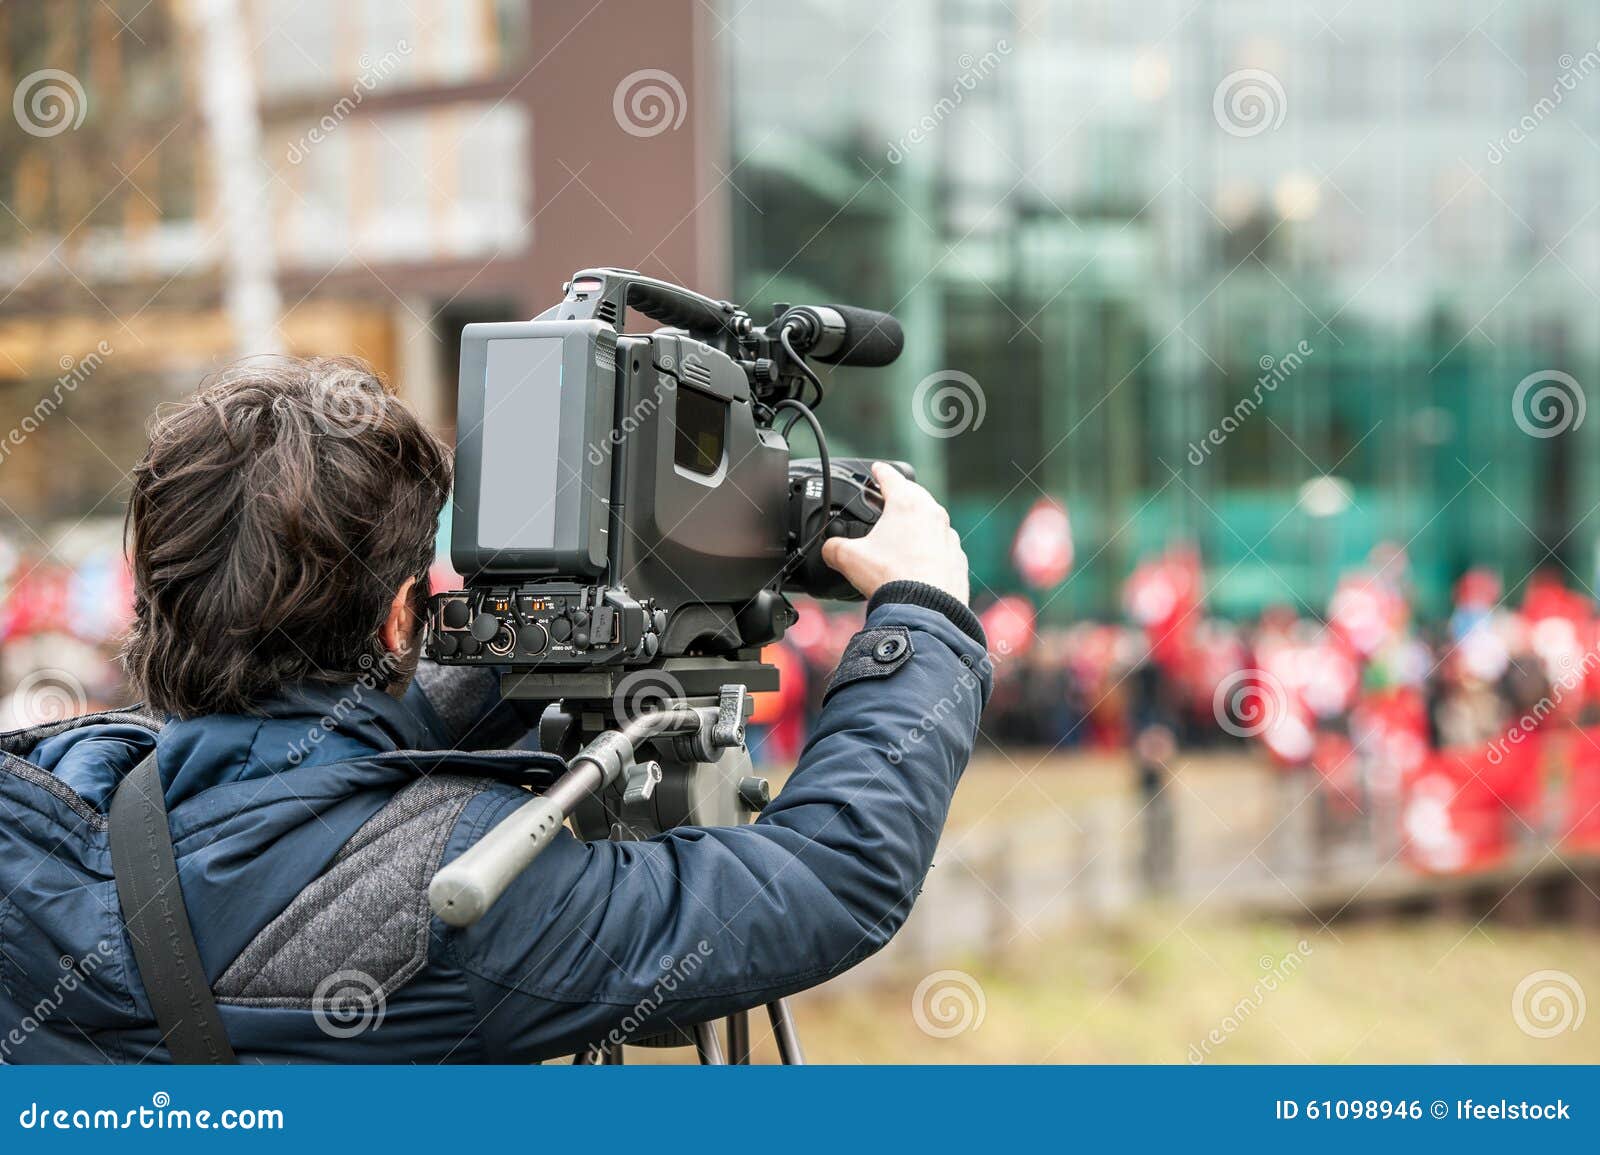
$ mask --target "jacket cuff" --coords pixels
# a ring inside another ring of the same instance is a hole
[[[895,580],[880,585],[868,603],[868,614],[881,605],[890,604],[905,604],[926,608],[943,614],[958,628],[981,646],[987,648],[986,635],[975,613],[954,596],[932,585],[910,580]]]

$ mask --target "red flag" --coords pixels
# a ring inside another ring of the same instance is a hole
[[[1040,497],[1022,520],[1012,548],[1012,559],[1015,567],[1029,587],[1047,589],[1059,585],[1070,572],[1074,559],[1074,549],[1069,515],[1065,507],[1053,498]]]
[[[1000,598],[979,616],[989,643],[990,654],[997,657],[1015,656],[1025,652],[1031,647],[1035,638],[1036,615],[1033,606],[1026,598],[1014,595]]]

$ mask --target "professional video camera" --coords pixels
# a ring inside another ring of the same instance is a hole
[[[435,877],[429,897],[438,916],[456,926],[475,922],[569,819],[583,838],[639,838],[681,825],[730,825],[749,821],[767,799],[766,783],[753,775],[743,739],[752,691],[777,690],[777,670],[759,660],[759,647],[779,638],[796,617],[786,593],[844,600],[858,595],[820,556],[827,537],[865,535],[883,508],[867,459],[833,460],[814,412],[824,386],[804,358],[844,365],[887,366],[902,351],[901,327],[886,314],[845,306],[775,306],[765,327],[731,304],[628,270],[597,267],[573,275],[562,302],[531,321],[468,325],[462,334],[452,558],[467,587],[432,597],[425,652],[443,664],[499,667],[504,696],[559,702],[541,721],[541,746],[568,759],[568,771]],[[781,1002],[768,1007],[785,1061],[800,1061],[792,1022]],[[786,435],[803,419],[814,435],[820,457],[792,461]],[[692,1038],[705,1061],[721,1061],[716,1035],[702,1024]],[[735,1062],[749,1049],[743,1017],[728,1026]],[[629,309],[664,326],[645,335],[625,332]],[[601,1047],[587,1058],[612,1062],[619,1049]]]
[[[732,305],[626,270],[592,269],[575,274],[561,303],[532,321],[468,325],[462,337],[452,558],[469,587],[433,598],[428,654],[447,664],[481,664],[544,672],[648,667],[685,654],[731,656],[777,639],[794,617],[784,592],[848,599],[854,592],[819,556],[826,536],[865,534],[882,507],[864,459],[831,460],[813,411],[823,387],[803,357],[840,364],[883,366],[899,356],[903,334],[891,316],[844,306],[778,306],[764,329]],[[786,437],[773,426],[784,415],[811,424],[821,458],[791,461]],[[670,327],[643,336],[623,330],[629,308]]]

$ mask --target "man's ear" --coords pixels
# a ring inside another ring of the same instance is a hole
[[[380,640],[388,653],[397,657],[405,654],[410,650],[420,624],[413,608],[412,594],[417,578],[411,576],[402,584],[391,603],[387,617],[380,630]]]

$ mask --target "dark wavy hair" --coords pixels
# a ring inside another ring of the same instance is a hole
[[[378,635],[396,593],[408,577],[417,578],[417,606],[424,605],[438,517],[452,483],[449,452],[363,363],[352,359],[275,357],[244,360],[207,379],[193,396],[155,416],[148,451],[135,469],[124,530],[134,581],[135,618],[123,652],[124,668],[150,708],[177,716],[259,712],[259,702],[297,683],[367,683],[385,689],[409,675],[385,652]]]

